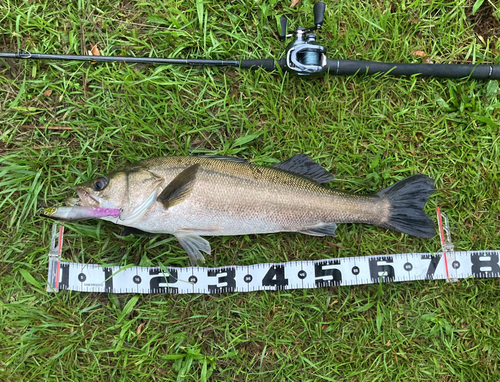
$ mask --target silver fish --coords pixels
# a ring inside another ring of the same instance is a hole
[[[167,157],[144,160],[107,175],[74,187],[80,200],[71,199],[67,204],[120,210],[120,216],[104,216],[99,218],[152,234],[174,234],[188,254],[192,264],[196,265],[198,260],[205,262],[201,252],[210,253],[210,243],[201,236],[239,235],[284,232],[298,232],[315,236],[335,236],[337,223],[364,223],[373,224],[411,235],[427,238],[435,235],[434,222],[422,211],[434,188],[434,180],[424,175],[415,175],[402,180],[372,196],[353,194],[328,188],[322,185],[334,179],[332,175],[305,155],[300,154],[272,167],[265,167],[253,165],[241,159],[228,157]]]

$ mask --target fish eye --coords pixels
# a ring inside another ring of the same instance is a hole
[[[101,191],[106,188],[106,187],[108,184],[109,183],[107,178],[106,177],[102,177],[93,181],[92,186],[92,188],[96,191]]]

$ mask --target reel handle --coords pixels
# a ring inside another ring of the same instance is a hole
[[[316,27],[316,29],[320,29],[324,21],[324,20],[326,5],[325,3],[320,1],[315,4],[313,8],[314,18],[314,23]]]
[[[280,19],[280,24],[281,28],[279,37],[281,41],[286,39],[287,31],[287,19],[285,16],[281,16]]]

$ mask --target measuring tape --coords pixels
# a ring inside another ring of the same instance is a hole
[[[53,224],[51,247],[49,255],[48,291],[70,290],[82,292],[126,293],[141,293],[145,294],[160,293],[182,294],[199,293],[210,294],[230,292],[249,292],[263,290],[311,289],[334,286],[373,284],[383,282],[395,282],[444,279],[451,281],[466,278],[493,278],[500,277],[500,250],[468,251],[455,252],[451,241],[447,216],[438,209],[438,220],[443,251],[438,253],[413,253],[376,256],[350,257],[324,260],[258,264],[245,266],[228,266],[216,268],[194,267],[126,267],[73,263],[61,261],[64,227]]]

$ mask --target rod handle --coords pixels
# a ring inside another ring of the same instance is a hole
[[[421,77],[450,78],[463,78],[500,80],[500,65],[494,65],[480,64],[476,65],[470,64],[409,64],[348,60],[341,60],[327,59],[327,71],[333,75],[353,75],[357,74],[362,75],[367,74],[369,75],[386,73],[392,76],[408,76],[417,75]]]
[[[245,69],[255,69],[262,68],[267,71],[272,71],[276,69],[277,67],[276,63],[274,59],[249,59],[247,60],[241,60],[240,64],[240,68]],[[281,66],[281,64],[279,60],[277,65]]]

